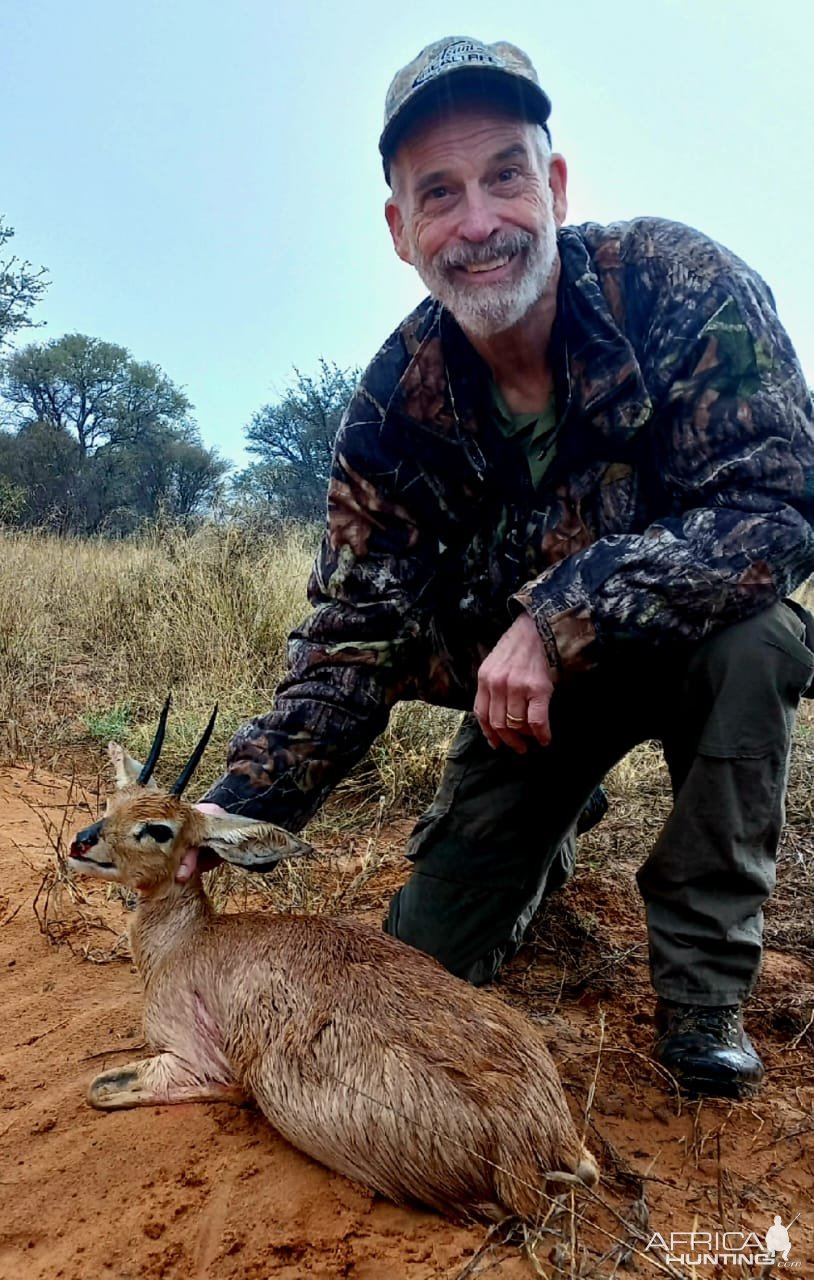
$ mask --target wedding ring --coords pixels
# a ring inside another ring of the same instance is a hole
[[[520,724],[524,723],[525,717],[519,717],[506,713],[506,720],[507,724],[511,723],[516,724]]]

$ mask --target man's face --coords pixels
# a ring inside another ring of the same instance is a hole
[[[557,259],[556,233],[565,216],[565,163],[555,155],[547,166],[537,145],[536,126],[493,111],[474,108],[459,111],[416,130],[398,149],[392,167],[394,191],[385,211],[398,256],[414,265],[430,292],[448,308],[465,331],[475,338],[487,339],[518,324],[545,293],[555,274]]]

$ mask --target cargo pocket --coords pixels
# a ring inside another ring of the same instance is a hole
[[[779,603],[763,613],[719,633],[700,648],[689,667],[690,684],[697,680],[711,698],[711,706],[698,743],[699,754],[717,758],[760,758],[780,749],[785,751],[800,698],[814,677],[814,655],[805,642],[806,624],[786,603]]]
[[[466,713],[448,752],[439,786],[429,807],[418,820],[409,838],[405,855],[414,862],[420,860],[434,843],[448,829],[450,813],[460,790],[473,763],[482,756],[482,745],[486,742],[474,714]]]
[[[491,749],[473,715],[467,715],[452,745],[438,792],[429,808],[417,824],[408,843],[407,856],[416,863],[416,872],[460,885],[491,887],[496,890],[536,883],[544,852],[540,834],[539,791],[539,753],[532,751],[521,757],[507,748]]]

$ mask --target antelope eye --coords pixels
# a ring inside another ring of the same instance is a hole
[[[172,829],[169,825],[148,823],[142,829],[139,833],[138,840],[148,836],[157,843],[162,844],[172,840],[174,834]]]

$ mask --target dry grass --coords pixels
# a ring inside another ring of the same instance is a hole
[[[172,735],[193,737],[213,701],[222,700],[221,734],[228,734],[228,721],[268,704],[280,671],[286,633],[306,610],[304,591],[310,557],[307,535],[294,529],[278,544],[250,545],[238,529],[208,529],[191,537],[173,534],[138,542],[112,543],[6,533],[2,535],[0,583],[0,715],[15,755],[41,758],[103,735],[105,721],[124,730],[132,747],[147,741],[158,706],[171,688],[176,705]]]
[[[189,753],[216,700],[221,708],[216,734],[201,773],[202,784],[218,776],[229,738],[240,722],[271,707],[274,688],[283,673],[286,637],[307,612],[306,587],[316,539],[313,529],[292,527],[272,538],[231,526],[206,528],[191,536],[172,532],[127,542],[92,541],[0,531],[0,758],[10,761],[34,760],[56,772],[92,775],[99,766],[104,743],[113,736],[143,759],[165,694],[172,691],[174,710],[162,763],[167,777]],[[333,805],[334,822],[353,820],[359,805],[392,808],[406,792],[416,804],[429,796],[457,716],[404,705],[352,781],[353,801]]]
[[[191,536],[169,530],[129,542],[92,541],[0,530],[0,760],[33,760],[55,771],[91,777],[103,767],[103,745],[113,736],[138,757],[146,751],[162,701],[170,690],[175,704],[163,760],[163,776],[171,775],[189,753],[216,700],[222,708],[214,739],[199,777],[203,786],[219,773],[229,739],[240,722],[271,707],[274,689],[283,672],[286,637],[307,612],[306,585],[317,537],[314,529],[293,527],[274,533],[253,531],[234,525],[208,526]],[[320,815],[313,832],[317,840],[330,831],[370,830],[384,815],[419,811],[430,799],[459,715],[418,705],[398,706],[385,733]],[[657,747],[644,743],[612,772],[608,790],[624,804],[615,807],[617,837],[623,843],[637,826],[639,840],[656,832],[669,806],[664,767]],[[790,807],[811,819],[812,755],[807,718],[798,729],[805,748],[794,764],[801,785],[792,788]],[[812,603],[814,586],[798,594]]]
[[[814,611],[814,579],[808,579],[794,594],[794,598],[810,610]]]

